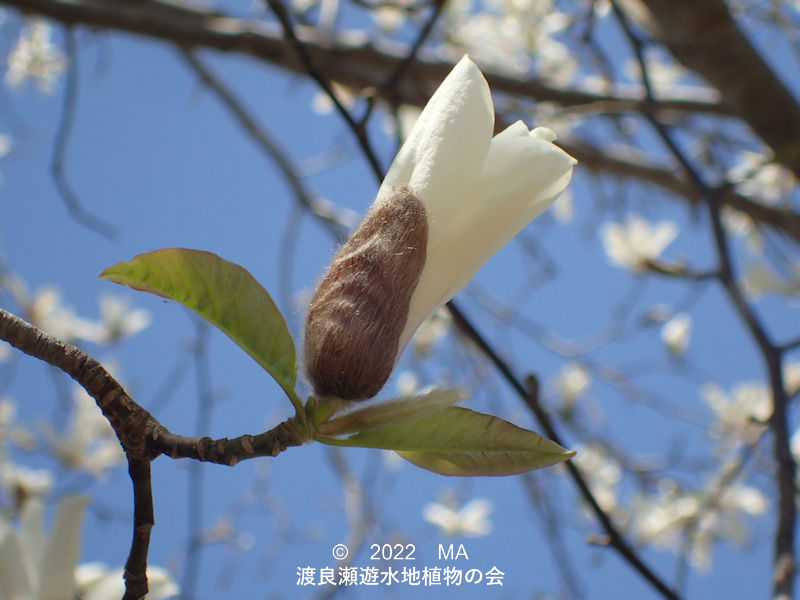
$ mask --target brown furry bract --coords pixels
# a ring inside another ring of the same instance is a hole
[[[374,396],[384,385],[394,366],[400,336],[406,323],[410,301],[425,262],[427,245],[428,225],[424,206],[407,186],[400,186],[376,201],[356,231],[335,256],[327,273],[315,291],[306,320],[304,347],[305,368],[316,393],[321,396],[334,396],[348,400],[362,400]]]

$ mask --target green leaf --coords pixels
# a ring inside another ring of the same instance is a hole
[[[488,475],[497,476],[517,474],[568,460],[574,453],[535,433],[521,428],[501,419],[464,408],[450,406],[438,411],[360,432],[341,440],[317,436],[318,441],[334,445],[394,449],[407,460],[420,467],[440,474],[469,476]]]
[[[332,418],[319,425],[317,430],[324,436],[335,436],[357,432],[362,432],[385,425],[397,423],[426,414],[439,411],[443,408],[457,403],[465,399],[467,395],[463,390],[436,388],[416,395],[372,403],[362,408],[358,408]]]
[[[295,392],[297,364],[293,340],[283,317],[267,291],[242,267],[209,252],[177,248],[167,248],[139,255],[129,262],[121,262],[104,270],[99,276],[120,284],[175,300],[195,311],[225,333],[273,376],[297,407],[299,402]]]

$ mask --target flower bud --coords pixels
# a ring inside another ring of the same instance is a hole
[[[408,186],[398,186],[382,192],[356,231],[335,256],[327,273],[316,289],[306,319],[304,347],[305,369],[317,395],[334,396],[347,400],[364,400],[377,394],[386,382],[395,364],[401,335],[406,325],[411,297],[425,263],[428,233],[428,223],[424,206]]]

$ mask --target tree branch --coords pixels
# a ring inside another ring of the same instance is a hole
[[[730,13],[725,0],[624,0],[624,4],[635,9],[632,13],[657,39],[665,44],[676,58],[688,68],[700,75],[719,90],[724,103],[735,114],[741,117],[765,143],[773,149],[776,160],[791,170],[800,179],[800,105],[789,89],[778,77],[750,42]]]
[[[581,167],[600,173],[634,178],[640,181],[651,184],[688,200],[693,206],[703,201],[703,191],[689,179],[674,170],[651,162],[643,156],[637,156],[633,151],[628,152],[606,148],[600,149],[586,140],[567,137],[558,139],[558,145],[578,160]],[[737,194],[733,189],[727,188],[719,192],[722,205],[732,208],[747,215],[756,223],[767,226],[791,238],[800,244],[800,214],[790,209],[777,207]]]
[[[789,599],[793,597],[796,562],[794,545],[797,519],[795,482],[797,467],[791,452],[788,419],[788,399],[783,379],[782,360],[782,351],[772,340],[766,328],[747,300],[737,281],[726,232],[722,222],[720,192],[706,183],[676,142],[668,126],[661,122],[653,109],[644,113],[658,136],[685,171],[688,177],[702,194],[708,208],[713,238],[719,266],[716,272],[719,281],[743,323],[751,335],[764,361],[772,399],[773,414],[770,420],[770,429],[774,437],[773,452],[777,466],[776,481],[778,492],[778,513],[774,544],[772,598]],[[639,64],[645,89],[651,94],[647,67],[644,59],[643,44],[630,27],[627,15],[616,0],[612,0],[612,7],[622,28],[630,43]],[[716,0],[703,0],[700,4],[712,2]]]
[[[529,377],[527,381],[527,387],[520,382],[506,363],[456,306],[451,301],[447,306],[453,318],[454,323],[469,339],[473,341],[498,370],[531,410],[542,427],[546,436],[561,445],[565,445],[557,432],[549,415],[539,403],[538,385],[535,378]],[[673,590],[653,571],[642,561],[617,528],[609,516],[600,506],[590,489],[583,475],[573,461],[566,461],[565,465],[581,496],[595,516],[608,537],[608,544],[666,599],[679,600],[679,595]]]
[[[270,23],[227,17],[215,12],[164,1],[98,0],[0,0],[4,4],[26,12],[41,14],[69,25],[86,25],[142,35],[178,44],[183,49],[201,47],[248,55],[296,73],[307,74],[298,56],[284,41],[281,29]],[[422,106],[453,66],[449,63],[433,59],[420,53],[410,62],[405,46],[365,42],[343,33],[335,40],[321,39],[312,28],[294,24],[292,28],[308,59],[326,79],[356,90],[373,89],[392,104],[403,103]],[[536,79],[511,77],[487,70],[486,76],[495,92],[545,102],[552,102],[564,107],[601,106],[604,111],[639,113],[645,110],[645,95],[642,91],[629,94],[596,94],[580,90],[547,85]],[[567,140],[560,144],[586,167],[623,176],[631,176],[653,183],[695,202],[700,195],[691,185],[668,169],[597,149],[587,141]],[[800,216],[790,210],[767,206],[731,192],[722,201],[755,219],[800,241]],[[730,115],[730,109],[718,102],[661,97],[657,102],[658,110],[691,114]],[[198,61],[189,59],[194,68],[209,85],[208,71],[201,72]],[[233,109],[235,117],[247,128],[247,121]],[[232,107],[222,90],[216,89],[225,103]]]
[[[203,47],[251,56],[302,75],[308,75],[305,67],[293,48],[287,45],[277,24],[236,18],[184,4],[152,0],[0,0],[0,4],[16,8],[22,12],[37,14],[71,25],[82,25],[126,32],[163,40],[186,47]],[[368,88],[381,89],[408,54],[408,47],[398,43],[364,41],[363,37],[343,33],[334,39],[323,38],[311,27],[296,25],[292,28],[308,54],[309,60],[330,80],[355,90]],[[642,108],[643,97],[640,92],[627,95],[599,94],[571,88],[548,85],[535,78],[520,79],[487,70],[485,74],[495,92],[536,99],[540,102],[553,102],[563,106],[580,106],[601,103],[606,110],[622,110],[636,112]],[[402,78],[393,93],[405,103],[423,105],[451,69],[453,64],[420,53],[416,60],[409,64]],[[667,97],[659,100],[664,110],[725,116],[730,114],[730,110],[716,101]]]
[[[154,518],[150,461],[146,459],[133,459],[128,456],[129,473],[133,486],[134,511],[132,545],[126,562],[123,576],[126,590],[122,600],[138,600],[144,597],[148,592],[147,569],[147,559],[149,547],[151,530],[155,523]]]
[[[66,174],[65,163],[69,140],[74,120],[78,85],[78,70],[77,51],[74,33],[71,28],[67,28],[65,39],[66,52],[69,61],[67,69],[61,119],[55,134],[53,155],[51,161],[51,172],[55,185],[69,212],[79,223],[111,240],[117,239],[119,233],[114,226],[84,209]]]
[[[291,418],[269,431],[255,435],[246,434],[233,439],[223,438],[217,440],[207,437],[186,437],[172,433],[147,411],[134,401],[100,363],[76,347],[56,339],[7,311],[0,309],[0,337],[19,350],[59,368],[75,380],[93,397],[113,428],[129,459],[152,460],[162,453],[174,458],[188,458],[232,466],[242,460],[263,456],[276,456],[288,447],[301,445],[308,437],[303,424],[296,418]]]

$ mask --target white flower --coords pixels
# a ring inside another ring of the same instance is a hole
[[[753,197],[770,205],[776,205],[790,196],[795,185],[794,175],[789,170],[775,162],[771,153],[765,154],[749,151],[742,151],[739,155],[739,163],[728,171],[728,180],[736,185],[736,191],[743,196]]]
[[[454,296],[492,255],[553,202],[570,181],[575,160],[552,143],[556,134],[542,127],[531,131],[520,121],[492,138],[494,115],[489,87],[476,65],[464,56],[433,95],[397,155],[365,220],[335,257],[328,272],[316,291],[307,316],[305,338],[305,364],[316,393],[354,400],[368,398],[379,391],[411,337],[423,320]]]
[[[452,323],[449,313],[443,310],[437,310],[421,323],[414,335],[412,345],[414,352],[420,356],[426,356],[430,354],[436,346],[450,331],[452,327]]]
[[[144,309],[131,309],[129,303],[124,299],[114,296],[104,295],[100,297],[99,303],[101,318],[96,339],[97,343],[106,344],[135,334],[147,327],[151,321],[150,313]]]
[[[598,503],[603,510],[609,513],[619,513],[619,487],[622,477],[622,469],[616,460],[612,458],[606,450],[600,446],[585,446],[579,445],[576,449],[576,454],[573,461],[581,471]]]
[[[448,76],[427,104],[393,163],[378,194],[379,198],[406,184],[424,205],[428,223],[427,259],[412,298],[407,323],[399,342],[399,349],[404,348],[411,335],[425,318],[455,295],[488,259],[553,202],[570,181],[575,160],[553,144],[555,133],[542,127],[531,131],[519,120],[492,139],[494,112],[488,85],[476,65],[465,56]]]
[[[79,338],[91,340],[97,337],[97,324],[92,321],[79,317],[74,310],[63,303],[61,292],[57,287],[48,285],[41,288],[27,306],[27,318],[33,323],[55,337],[68,342],[73,341]]]
[[[46,495],[53,486],[53,474],[47,469],[33,469],[4,460],[0,460],[0,483],[10,497],[21,500],[23,502],[32,496],[41,497]]]
[[[471,501],[459,509],[455,501],[451,499],[446,499],[441,503],[429,503],[423,509],[423,515],[424,519],[439,528],[442,533],[448,536],[454,536],[461,535],[469,537],[480,537],[489,534],[492,530],[492,525],[488,518],[493,509],[491,501],[484,498],[479,498]]]
[[[685,313],[679,313],[664,324],[661,330],[661,338],[666,347],[673,355],[678,356],[684,355],[689,345],[691,334],[692,321],[691,316]]]
[[[48,426],[44,432],[58,458],[68,467],[86,471],[99,478],[109,469],[125,461],[125,456],[120,444],[112,428],[94,400],[80,386],[74,386],[73,391],[74,404],[71,420],[65,432],[57,432]]]
[[[0,598],[71,600],[75,597],[74,571],[78,561],[81,544],[81,530],[84,513],[88,500],[85,496],[64,496],[58,504],[50,535],[44,535],[44,505],[38,498],[30,498],[23,507],[20,516],[20,529],[16,530],[0,516]]]
[[[564,367],[556,377],[554,383],[557,390],[561,396],[564,404],[569,407],[587,391],[591,382],[590,376],[584,368],[577,363],[571,362]]]
[[[566,225],[572,222],[574,218],[574,207],[572,199],[572,194],[567,190],[560,196],[553,206],[553,217],[559,224]]]
[[[739,383],[731,389],[731,393],[727,394],[720,386],[714,383],[705,384],[700,389],[701,396],[715,413],[716,421],[712,428],[712,433],[720,438],[736,442],[742,438],[746,439],[762,431],[766,422],[770,418],[772,410],[768,387],[762,383],[751,382]]]
[[[718,484],[712,481],[707,493],[710,499],[696,492],[684,491],[673,481],[665,480],[659,483],[659,492],[655,496],[638,499],[635,503],[634,535],[641,541],[678,552],[684,550],[686,532],[690,533],[689,562],[695,567],[705,571],[711,566],[711,552],[714,544],[720,540],[728,540],[739,545],[745,545],[750,537],[746,522],[742,518],[743,514],[753,516],[763,514],[768,508],[768,501],[759,490],[739,482],[727,487],[720,495]]]
[[[66,66],[66,59],[63,53],[52,42],[52,27],[45,21],[36,19],[23,29],[15,46],[8,56],[8,70],[5,77],[7,84],[16,88],[28,78],[32,78],[43,93],[52,93],[56,79]]]
[[[667,246],[674,240],[678,233],[678,226],[672,221],[662,221],[653,226],[647,221],[637,215],[630,215],[627,219],[625,224],[613,223],[606,223],[601,230],[601,236],[605,251],[611,264],[628,268],[636,272],[642,272],[647,270],[649,262],[656,260]]]
[[[785,389],[788,396],[791,397],[800,392],[800,361],[795,361],[790,363],[786,363],[782,369]]]
[[[778,294],[786,296],[792,296],[800,293],[800,263],[790,263],[788,276],[786,279],[780,278],[764,263],[752,263],[747,266],[742,282],[745,291],[752,300],[757,300],[762,296],[768,294]]]
[[[75,572],[75,580],[78,594],[81,600],[119,600],[124,594],[123,568],[112,569],[101,563],[88,563],[78,566]],[[149,600],[162,600],[179,594],[179,588],[169,573],[163,568],[156,566],[148,566],[147,573],[149,591],[145,598]]]

